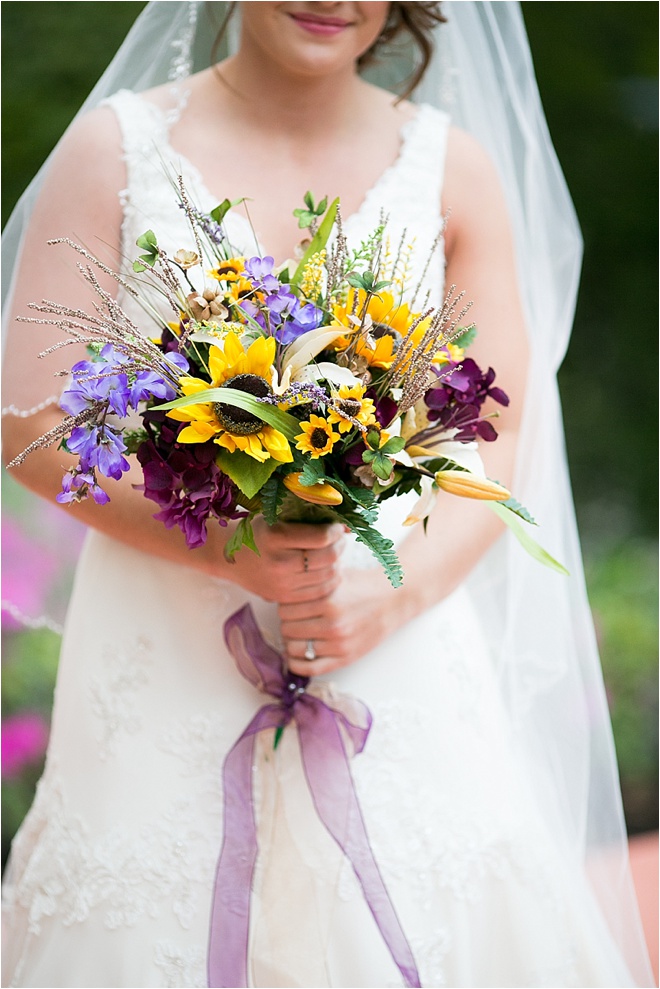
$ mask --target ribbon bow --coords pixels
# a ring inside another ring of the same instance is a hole
[[[208,958],[208,986],[213,987],[246,987],[250,897],[257,852],[257,834],[252,793],[252,773],[256,735],[265,729],[280,729],[293,720],[296,724],[304,770],[318,817],[351,863],[379,929],[407,987],[421,986],[415,962],[371,850],[350,770],[347,741],[357,754],[364,748],[372,720],[364,704],[354,702],[355,720],[305,690],[310,679],[286,673],[283,657],[263,640],[249,604],[227,619],[224,630],[226,643],[242,675],[276,702],[262,706],[228,754],[223,767],[224,803],[224,837],[215,877]]]

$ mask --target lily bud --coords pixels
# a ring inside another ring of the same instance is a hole
[[[283,477],[283,483],[288,490],[300,499],[312,504],[329,506],[342,504],[343,497],[339,491],[327,482],[318,482],[312,485],[302,485],[300,482],[301,472],[293,472]]]
[[[483,500],[502,501],[507,501],[511,496],[510,492],[502,486],[493,481],[467,471],[453,470],[440,470],[435,475],[435,482],[443,490],[459,496]]]

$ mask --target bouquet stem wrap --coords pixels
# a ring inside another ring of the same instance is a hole
[[[248,604],[225,622],[225,639],[241,674],[259,689],[274,698],[274,702],[262,706],[228,754],[223,769],[224,801],[224,837],[215,879],[208,958],[208,983],[210,987],[246,987],[251,886],[258,850],[252,787],[255,741],[261,731],[280,728],[295,722],[307,783],[320,820],[350,862],[362,888],[367,903],[388,948],[408,987],[421,986],[414,959],[371,850],[350,770],[348,748],[357,754],[364,748],[372,720],[365,706],[352,700],[350,714],[305,691],[309,680],[286,672],[283,657],[264,641]]]

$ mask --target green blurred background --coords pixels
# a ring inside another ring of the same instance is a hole
[[[620,765],[626,817],[631,834],[657,828],[658,802],[657,679],[657,300],[658,5],[653,2],[527,2],[522,5],[549,127],[577,209],[585,240],[585,260],[574,334],[560,377],[569,456],[591,600],[600,643]],[[144,5],[138,2],[6,2],[2,4],[2,217],[4,223],[21,191],[55,143]],[[36,709],[47,719],[57,657],[57,636],[47,631],[22,632],[9,625],[3,635],[3,706],[5,720]],[[3,788],[3,850],[25,811],[40,769],[38,753],[19,773],[9,772]]]

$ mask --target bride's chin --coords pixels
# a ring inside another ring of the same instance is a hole
[[[267,62],[276,75],[319,79],[357,71],[357,60],[379,35],[382,25],[380,19],[371,14],[352,20],[347,14],[336,18],[337,24],[319,17],[314,18],[314,7],[308,20],[310,4],[249,4],[241,4],[243,21],[242,48],[251,49]]]

